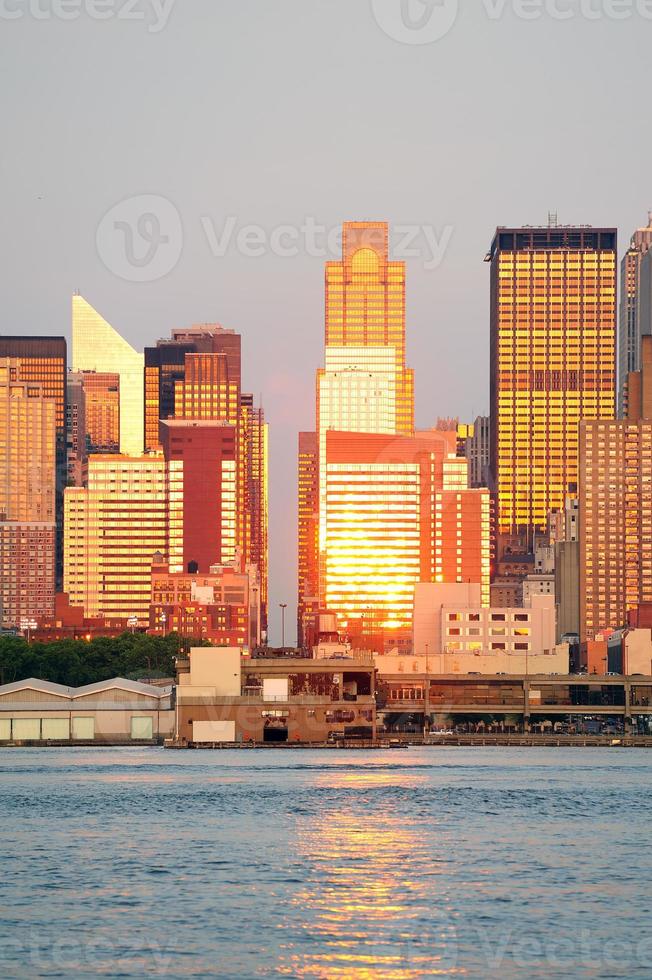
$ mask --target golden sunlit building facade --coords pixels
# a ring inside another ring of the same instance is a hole
[[[173,333],[174,343],[203,349],[184,352],[183,375],[174,379],[174,416],[175,420],[214,422],[233,426],[236,432],[235,471],[235,546],[239,549],[247,565],[257,565],[260,577],[260,596],[262,621],[265,625],[268,599],[268,428],[262,408],[255,406],[253,396],[241,392],[241,339],[239,335],[218,325],[204,325]],[[156,365],[153,351],[159,351],[162,356],[172,344],[163,343],[146,356],[152,372],[158,371],[159,397],[164,398],[167,366],[164,361]],[[167,351],[167,362],[172,365],[167,377],[175,376],[174,357]],[[211,561],[222,560],[217,553]]]
[[[240,398],[240,420],[238,430],[238,450],[239,482],[243,487],[243,502],[239,534],[240,548],[247,565],[254,565],[259,571],[260,606],[263,624],[267,623],[269,563],[268,490],[269,427],[261,407],[255,407],[252,394],[243,394]]]
[[[489,601],[490,551],[489,492],[468,490],[468,461],[458,457],[458,425],[414,434],[413,372],[405,365],[405,266],[389,259],[388,226],[380,221],[344,224],[341,261],[326,265],[325,358],[317,377],[317,433],[301,435],[299,446],[299,632],[306,612],[328,611],[336,615],[339,627],[352,635],[374,636],[374,643],[388,642],[411,629],[415,583],[422,581],[471,581],[481,584],[482,602]],[[318,504],[317,556],[314,549],[314,496]],[[317,586],[317,603],[309,593]]]
[[[389,261],[389,225],[384,222],[348,222],[343,225],[342,248],[342,261],[327,262],[325,284],[325,347],[390,348],[394,353],[396,388],[396,431],[408,435],[414,430],[414,388],[413,371],[405,367],[405,263]]]
[[[456,456],[456,433],[431,430],[410,436],[332,432],[326,436],[326,536],[323,605],[337,615],[342,629],[369,632],[405,630],[411,627],[416,582],[478,582],[482,605],[488,605],[490,577],[490,491],[468,488],[468,465],[466,459]]]
[[[652,601],[652,336],[642,336],[641,371],[629,373],[627,385],[628,417],[624,419],[586,422],[581,425],[580,448],[581,468],[580,503],[580,631],[582,639],[592,640],[597,632],[626,626],[628,613],[642,603]]]
[[[300,432],[298,439],[298,598],[297,621],[297,643],[300,648],[306,643],[310,629],[316,623],[319,607],[319,472],[318,436],[316,432]]]
[[[119,376],[119,450],[126,455],[138,455],[143,451],[144,441],[144,355],[136,351],[82,296],[75,294],[72,300],[72,367],[74,371],[106,373]]]
[[[88,486],[83,488],[71,487],[64,494],[64,589],[72,606],[82,606],[87,617],[127,618],[135,616],[144,624],[148,624],[151,595],[151,565],[155,552],[167,554],[167,484],[166,463],[163,456],[92,455],[88,461]]]
[[[86,432],[88,443],[88,451],[92,453],[107,453],[118,452],[120,448],[120,377],[118,373],[96,372],[81,372],[84,391]]]
[[[568,496],[578,495],[579,420],[612,419],[615,413],[615,372],[617,235],[614,229],[557,226],[553,221],[548,227],[498,228],[488,258],[491,264],[491,467],[497,501],[496,524],[500,551],[509,544],[531,551],[534,534],[545,532],[548,512],[563,508]]]
[[[0,622],[3,627],[18,627],[23,620],[38,620],[53,615],[55,590],[55,500],[57,465],[58,412],[55,398],[45,394],[41,383],[21,381],[21,358],[2,357],[0,361]]]
[[[329,479],[335,479],[334,472],[328,477],[327,440],[330,432],[412,435],[414,428],[413,374],[405,365],[405,263],[390,261],[388,224],[382,222],[348,222],[343,225],[341,261],[327,263],[325,277],[325,361],[317,376],[317,417],[319,504],[319,601],[326,608],[337,593],[336,580],[350,571],[344,552],[336,543],[342,536],[327,500]]]

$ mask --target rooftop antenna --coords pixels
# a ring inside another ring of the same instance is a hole
[[[555,212],[548,212],[548,227],[553,228],[558,227],[558,214],[555,210]]]

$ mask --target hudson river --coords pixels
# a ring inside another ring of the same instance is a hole
[[[0,752],[1,873],[0,878],[0,975],[4,977],[291,977],[401,980],[420,977],[589,978],[652,977],[652,817],[652,755],[643,750],[443,748],[362,752],[285,750],[195,751],[83,749],[6,749]]]

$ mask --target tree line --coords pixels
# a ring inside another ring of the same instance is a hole
[[[0,635],[0,684],[6,684],[32,677],[72,687],[76,687],[120,676],[131,679],[142,677],[164,677],[171,678],[175,676],[175,657],[190,646],[206,645],[204,640],[182,638],[172,632],[164,637],[128,632],[116,637],[99,637],[88,640],[65,639],[49,642],[28,642],[22,636]]]

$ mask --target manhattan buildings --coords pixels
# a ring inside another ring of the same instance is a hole
[[[431,430],[410,436],[327,432],[325,472],[326,490],[323,607],[336,614],[343,630],[379,633],[411,629],[415,583],[421,582],[478,582],[483,605],[489,603],[490,546],[489,491],[468,489],[467,461],[455,455],[456,433]]]
[[[610,228],[560,227],[553,222],[547,227],[498,228],[487,259],[491,263],[490,386],[491,416],[491,467],[496,500],[497,557],[509,550],[532,553],[536,535],[545,533],[549,511],[564,508],[567,495],[577,496],[579,420],[613,419],[615,412],[616,256],[616,231]]]
[[[298,439],[298,597],[297,620],[297,643],[299,647],[311,647],[312,643],[308,633],[316,635],[319,610],[319,493],[318,440],[316,432],[300,432]]]
[[[151,563],[155,552],[166,552],[168,541],[168,486],[165,459],[161,456],[131,456],[114,454],[89,456],[87,486],[67,488],[65,496],[64,529],[64,589],[72,606],[83,607],[85,617],[128,620],[133,616],[143,623],[148,623],[151,597]]]
[[[648,226],[637,229],[632,236],[629,247],[622,260],[621,265],[620,317],[618,347],[618,413],[621,418],[627,414],[627,380],[629,373],[640,369],[640,359],[641,339],[643,335],[652,333],[652,277],[650,273],[652,266],[647,256],[652,244],[652,211],[648,216]]]
[[[419,581],[471,580],[482,584],[484,602],[489,600],[489,491],[469,491],[467,460],[457,457],[457,432],[414,432],[413,372],[405,364],[405,264],[389,260],[388,225],[377,222],[354,222],[343,225],[342,260],[326,265],[325,358],[317,377],[317,432],[301,434],[299,448],[299,635],[304,635],[307,616],[312,620],[319,608],[336,614],[339,629],[364,636],[396,636],[411,629],[414,586]]]
[[[65,589],[72,607],[82,607],[87,617],[122,617],[149,624],[151,599],[151,564],[155,552],[163,556],[170,574],[183,574],[190,568],[206,575],[214,565],[229,567],[241,561],[256,581],[259,620],[264,625],[267,597],[267,428],[262,410],[254,405],[253,396],[241,393],[241,336],[214,323],[173,332],[172,338],[139,355],[78,295],[73,300],[73,343],[81,348],[73,357],[78,369],[70,376],[77,408],[69,413],[69,439],[75,462],[70,472],[78,486],[67,489],[65,507]]]
[[[0,336],[0,358],[11,357],[14,362],[13,378],[22,382],[40,384],[43,397],[53,400],[55,407],[56,441],[56,485],[55,516],[57,528],[56,539],[56,582],[60,586],[62,575],[63,532],[62,527],[62,496],[67,477],[66,430],[66,381],[67,347],[64,337],[40,336]]]
[[[644,602],[652,602],[652,336],[643,336],[640,355],[641,370],[628,375],[628,415],[626,419],[585,422],[581,427],[580,544],[580,610],[582,639],[593,639],[597,632],[626,625],[628,612]]]
[[[157,451],[161,449],[165,421],[174,419],[176,442],[183,438],[182,430],[199,422],[230,427],[234,445],[232,458],[235,498],[233,514],[220,517],[221,532],[232,561],[237,546],[247,565],[255,565],[260,571],[260,597],[263,623],[266,619],[268,596],[268,429],[262,408],[255,406],[253,396],[242,391],[241,336],[217,324],[200,324],[190,328],[173,330],[171,337],[145,350],[145,451]],[[186,481],[186,506],[187,524],[200,521],[204,503],[209,509],[217,506],[217,499],[200,483],[191,491],[191,481]],[[215,554],[206,558],[202,569],[228,559]],[[194,517],[190,516],[188,501],[192,497],[195,504]],[[166,445],[168,458],[173,443],[168,439]],[[196,555],[189,555],[185,562],[197,560]]]
[[[60,407],[41,382],[23,380],[25,372],[21,358],[1,357],[0,362],[0,624],[4,629],[53,615],[55,598],[56,478]]]
[[[108,373],[119,377],[119,447],[121,452],[127,455],[138,455],[143,451],[144,435],[144,356],[133,348],[82,296],[75,294],[72,300],[72,366],[74,371]]]

